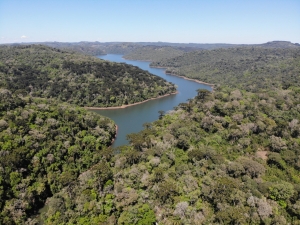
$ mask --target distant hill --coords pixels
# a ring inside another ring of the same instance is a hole
[[[126,55],[135,52],[134,54],[139,54],[139,52],[143,52],[144,55],[146,51],[152,49],[146,46],[154,46],[154,48],[163,47],[172,47],[177,50],[181,50],[185,52],[193,50],[205,49],[210,50],[221,48],[244,47],[253,47],[276,48],[295,48],[300,47],[299,43],[294,44],[288,41],[273,41],[261,44],[238,44],[216,43],[181,43],[159,42],[96,42],[87,42],[84,41],[80,42],[43,42],[29,43],[31,44],[39,44],[61,49],[66,50],[66,49],[90,55],[116,54],[122,54]],[[27,45],[28,43],[17,43],[11,45]],[[135,58],[130,58],[133,59],[142,60],[141,57],[139,56]],[[149,59],[142,59],[147,60]]]
[[[259,46],[267,48],[299,48],[300,46],[298,43],[296,43],[294,44],[288,41],[271,41],[273,42],[269,42],[262,44],[256,46]]]
[[[155,61],[159,61],[163,59],[173,58],[174,57],[179,56],[185,53],[185,52],[189,52],[194,51],[200,49],[189,47],[179,47],[163,46],[159,46],[149,45],[147,46],[143,46],[136,49],[127,54],[124,55],[124,58],[131,60]]]
[[[283,46],[283,43],[273,43],[267,48],[261,46],[253,47],[240,47],[224,49],[204,50],[186,53],[180,56],[150,63],[150,65],[154,67],[162,67],[167,68],[165,72],[173,74],[201,80],[202,81],[215,84],[229,85],[233,87],[241,87],[249,91],[250,90],[274,87],[287,88],[292,85],[299,84],[300,77],[299,76],[300,72],[297,64],[300,57],[300,48],[276,48],[270,46]],[[254,79],[258,82],[253,82]]]
[[[155,43],[160,45],[152,45],[148,43],[150,45],[144,46],[139,47],[135,49],[124,55],[124,58],[134,60],[142,60],[156,62],[176,57],[182,55],[187,52],[197,51],[202,50],[211,50],[218,49],[222,48],[222,49],[242,47],[253,47],[258,48],[256,47],[267,48],[299,48],[299,45],[290,42],[284,41],[275,41],[256,45],[242,45],[220,44],[188,44],[186,45],[180,44],[164,43],[165,45],[161,45],[162,43]]]

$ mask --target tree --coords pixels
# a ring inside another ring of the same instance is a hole
[[[165,111],[161,110],[158,111],[159,115],[159,119],[162,119],[165,114]]]
[[[276,152],[281,152],[279,151],[283,150],[287,148],[285,141],[280,137],[279,137],[272,135],[270,138],[271,146],[272,150]]]
[[[203,101],[205,98],[211,94],[211,92],[206,89],[198,89],[197,92],[197,97],[196,98]]]
[[[271,187],[269,187],[269,197],[274,200],[278,202],[278,204],[284,208],[287,207],[288,201],[289,203],[289,198],[293,195],[294,191],[294,189],[293,185],[287,182],[282,182],[280,183],[276,183],[271,185]]]

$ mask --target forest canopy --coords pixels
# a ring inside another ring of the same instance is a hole
[[[115,149],[119,154],[113,156],[108,165],[114,177],[104,185],[104,189],[99,188],[99,184],[91,181],[98,180],[97,170],[92,170],[80,177],[72,187],[74,191],[71,197],[65,189],[54,195],[49,201],[49,209],[42,214],[46,224],[74,223],[83,224],[151,224],[155,221],[159,224],[300,224],[300,157],[300,87],[298,82],[300,65],[299,50],[271,49],[225,49],[200,52],[186,53],[191,58],[184,58],[185,55],[166,60],[170,62],[180,62],[179,69],[195,65],[202,60],[213,67],[218,65],[225,70],[215,73],[202,73],[203,78],[210,82],[215,81],[214,92],[198,89],[196,98],[183,103],[154,122],[144,125],[145,129],[138,133],[128,135],[130,146],[122,146]],[[253,70],[244,77],[244,71],[254,66]],[[226,66],[218,62],[223,61],[231,62]],[[250,63],[239,63],[242,58]],[[206,57],[198,57],[199,53]]]
[[[162,67],[166,68],[166,73],[169,73],[190,78],[217,85],[226,85],[232,87],[240,88],[244,90],[255,92],[262,89],[270,91],[273,87],[287,89],[291,86],[299,86],[299,77],[300,71],[299,67],[300,51],[300,47],[290,48],[275,48],[253,47],[240,47],[236,48],[205,50],[191,52],[169,59],[165,59],[158,62],[152,62],[150,65],[154,67]]]
[[[170,224],[300,224],[300,56],[299,48],[294,46],[287,48],[274,48],[274,46],[286,46],[290,43],[268,43],[269,46],[241,47],[190,52],[171,58],[153,62],[153,66],[167,67],[168,72],[216,84],[212,93],[202,89],[197,90],[196,97],[180,104],[171,111],[161,115],[157,121],[145,124],[141,132],[127,135],[130,144],[113,149],[108,147],[115,134],[115,125],[109,120],[85,111],[79,107],[62,102],[41,94],[49,93],[31,88],[19,91],[16,85],[24,84],[9,81],[15,77],[7,78],[20,52],[0,64],[3,78],[1,85],[6,88],[9,83],[13,90],[1,89],[0,146],[1,161],[0,172],[0,193],[1,205],[0,224],[137,224],[141,225]],[[100,62],[106,74],[110,71],[128,71],[126,66],[92,59],[90,64],[80,58],[74,59],[72,53],[66,52],[67,57],[57,59],[63,72],[59,80],[83,76],[87,84],[98,78],[90,76]],[[33,69],[43,68],[37,58],[32,65]],[[15,74],[25,74],[23,67]],[[41,213],[37,218],[39,208],[44,207]],[[45,47],[39,46],[41,53]]]
[[[134,60],[153,61],[152,62],[156,61],[160,61],[164,59],[173,58],[177,56],[183,55],[186,52],[194,51],[198,48],[185,47],[181,47],[161,46],[143,46],[141,47],[136,49],[127,54],[123,55],[125,59]]]
[[[79,175],[100,161],[111,144],[116,134],[116,128],[114,122],[107,118],[88,111],[80,107],[59,102],[53,99],[49,100],[29,97],[22,98],[17,96],[7,89],[0,89],[0,205],[0,224],[24,224],[24,222],[30,215],[35,214],[44,205],[46,198],[51,196],[76,180]]]
[[[0,87],[8,89],[24,96],[29,95],[33,97],[52,98],[80,106],[106,107],[126,105],[143,101],[151,98],[155,98],[167,94],[173,93],[177,90],[174,85],[157,76],[133,66],[125,64],[115,63],[76,53],[38,45],[30,45],[26,46],[0,46]]]

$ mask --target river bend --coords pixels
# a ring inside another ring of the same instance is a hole
[[[189,80],[184,79],[176,76],[165,74],[165,70],[160,68],[153,68],[149,67],[150,62],[140,61],[127,60],[122,58],[122,55],[110,54],[106,55],[97,56],[102,59],[107,60],[114,62],[120,62],[130,64],[138,67],[162,78],[177,85],[178,94],[172,95],[166,97],[160,98],[126,108],[118,109],[94,110],[95,112],[108,117],[115,121],[118,126],[118,132],[117,137],[112,147],[117,147],[122,145],[129,144],[126,138],[126,134],[140,132],[143,128],[143,124],[148,122],[152,122],[158,119],[159,115],[158,111],[162,110],[167,112],[173,109],[174,107],[179,105],[180,103],[187,102],[187,100],[195,97],[197,93],[196,90],[200,88],[204,89],[211,90],[210,86],[202,84]]]

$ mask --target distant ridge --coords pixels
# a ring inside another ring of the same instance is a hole
[[[272,42],[268,42],[263,44],[257,45],[262,47],[279,48],[298,48],[300,47],[299,43],[294,43],[296,44],[289,42],[291,41],[270,41]]]
[[[39,44],[47,46],[66,50],[66,49],[90,55],[116,54],[123,54],[125,55],[133,52],[138,49],[143,48],[147,46],[160,47],[172,47],[185,52],[190,51],[203,49],[208,50],[218,49],[222,48],[224,49],[238,47],[252,47],[275,48],[298,48],[300,47],[299,43],[292,43],[289,41],[271,41],[266,43],[258,44],[239,44],[217,43],[181,43],[159,42],[101,42],[95,41],[97,42],[80,41],[82,42],[43,42],[23,43],[1,44],[0,45],[18,45]]]

